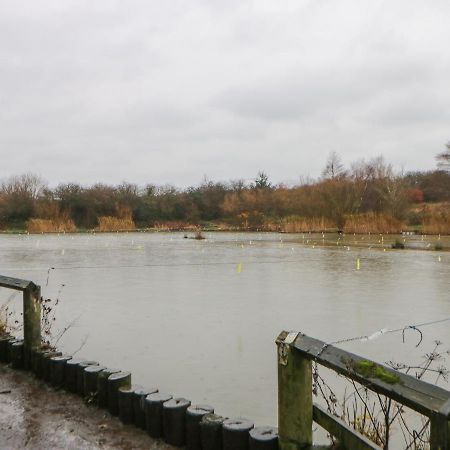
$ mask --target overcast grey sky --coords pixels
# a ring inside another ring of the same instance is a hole
[[[296,181],[301,176],[318,176],[331,150],[340,153],[345,163],[382,154],[397,167],[409,170],[434,168],[434,155],[443,150],[450,137],[450,1],[431,0],[338,0],[188,0],[184,1],[118,0],[0,0],[0,179],[31,170],[54,184],[61,181],[102,182],[172,183],[181,186],[199,183],[205,175],[212,180],[252,179],[260,168],[268,173],[272,181]]]

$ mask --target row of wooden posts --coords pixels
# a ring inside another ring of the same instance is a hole
[[[118,416],[124,424],[132,424],[141,429],[146,430],[151,437],[164,439],[168,444],[193,450],[278,450],[278,439],[276,429],[271,427],[255,427],[251,421],[244,419],[230,419],[214,414],[214,409],[207,405],[192,405],[189,400],[182,398],[173,398],[171,395],[159,392],[157,388],[145,388],[133,385],[131,381],[131,373],[105,367],[96,362],[64,356],[61,352],[47,349],[32,349],[29,368],[36,377],[50,384],[55,388],[78,394],[90,402],[108,410],[113,415]],[[0,340],[0,361],[11,365],[15,369],[25,369],[24,342],[8,335],[1,335]]]
[[[36,377],[49,383],[56,388],[79,394],[88,401],[108,410],[111,414],[119,417],[124,424],[133,424],[137,427],[147,431],[150,436],[157,439],[162,438],[168,444],[193,450],[275,450],[279,448],[277,429],[273,427],[255,427],[252,421],[241,418],[228,418],[215,414],[213,407],[206,405],[191,405],[190,401],[184,398],[175,398],[171,395],[160,392],[157,387],[147,388],[132,385],[131,373],[105,367],[97,362],[66,356],[54,349],[43,348],[41,342],[41,299],[39,286],[29,281],[0,276],[0,286],[23,291],[24,340],[18,339],[8,334],[0,335],[0,362],[10,363],[12,368],[30,370]]]

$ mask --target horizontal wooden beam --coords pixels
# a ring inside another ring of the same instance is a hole
[[[397,371],[338,348],[328,345],[325,342],[300,334],[291,345],[294,351],[300,352],[303,357],[307,358],[365,386],[373,391],[386,396],[428,417],[441,410],[450,399],[450,392],[446,390]],[[279,336],[285,336],[284,332]],[[377,370],[366,370],[372,368]]]
[[[364,436],[356,431],[343,421],[340,419],[334,416],[319,405],[315,404],[313,406],[313,420],[338,440],[339,444],[339,448],[344,448],[350,450],[381,450],[381,447],[375,444]]]
[[[2,287],[16,290],[20,291],[31,290],[35,290],[36,286],[32,281],[15,278],[3,276],[0,275],[0,287]]]

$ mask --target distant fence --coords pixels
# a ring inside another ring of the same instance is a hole
[[[320,406],[313,403],[312,384],[312,362],[322,365],[366,387],[373,392],[383,395],[429,418],[430,422],[430,450],[450,450],[449,416],[450,412],[450,392],[441,388],[348,352],[339,349],[319,340],[294,332],[283,331],[277,339],[278,351],[278,408],[279,446],[281,450],[295,450],[307,448],[312,444],[313,421],[317,423],[338,440],[340,447],[350,450],[372,450],[380,448],[344,422]],[[378,375],[376,370],[368,376],[362,368],[367,367],[379,368]]]

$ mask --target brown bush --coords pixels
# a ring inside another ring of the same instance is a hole
[[[27,221],[27,231],[30,233],[39,233],[70,232],[74,232],[77,230],[75,224],[71,219],[67,217],[52,219],[41,219],[35,218]]]
[[[426,234],[431,234],[450,235],[450,215],[446,212],[442,212],[441,214],[435,215],[431,217],[424,220],[422,227],[422,232]]]
[[[281,220],[280,227],[280,231],[292,233],[307,232],[316,232],[335,231],[335,226],[331,220],[323,217],[307,217],[289,216]]]
[[[158,231],[195,231],[198,229],[198,225],[195,225],[188,222],[180,221],[169,221],[165,222],[157,222],[151,227]]]
[[[98,226],[95,230],[105,232],[118,231],[132,231],[136,230],[135,224],[131,216],[125,217],[120,218],[111,216],[102,216],[98,218]]]
[[[371,233],[396,234],[402,232],[406,227],[401,221],[387,214],[365,213],[366,214],[351,215],[346,217],[346,220],[344,228],[344,232],[347,233],[366,234]]]

